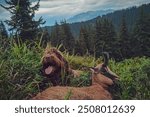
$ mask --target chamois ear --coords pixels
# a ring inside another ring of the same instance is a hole
[[[90,68],[91,72],[94,73],[94,68]]]

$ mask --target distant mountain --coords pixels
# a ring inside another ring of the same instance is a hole
[[[136,6],[130,8],[114,11],[114,12],[103,15],[87,21],[82,22],[70,23],[70,27],[73,34],[75,38],[78,38],[80,29],[81,26],[85,26],[89,25],[91,26],[95,26],[95,22],[98,20],[107,18],[107,19],[111,20],[116,30],[117,33],[118,31],[119,30],[123,14],[125,17],[126,22],[129,32],[133,29],[135,23],[139,17],[139,15],[142,9],[144,13],[150,16],[150,3],[148,4],[144,4],[138,7],[134,7]],[[45,29],[46,29],[50,32],[53,27],[49,26],[45,27]]]
[[[78,14],[72,17],[67,20],[68,23],[73,23],[78,22],[85,21],[98,17],[96,16],[101,16],[106,14],[109,13],[113,12],[115,10],[111,9],[107,9],[109,10],[102,10],[94,11],[90,11],[83,13]]]

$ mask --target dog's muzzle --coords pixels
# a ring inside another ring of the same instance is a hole
[[[45,75],[49,75],[54,73],[57,68],[59,68],[59,66],[58,66],[56,61],[55,60],[53,56],[50,56],[48,55],[43,58],[43,63],[45,67],[44,72]]]

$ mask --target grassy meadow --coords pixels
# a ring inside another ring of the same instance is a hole
[[[41,75],[40,71],[41,65],[40,61],[44,50],[40,43],[33,43],[33,45],[26,43],[17,43],[10,41],[10,42],[1,44],[0,51],[0,99],[10,99],[8,100],[17,99],[29,99],[38,92],[40,91],[40,87],[39,85],[44,77]],[[116,93],[120,98],[124,100],[129,99],[150,99],[150,58],[142,57],[141,58],[137,58],[127,59],[123,61],[119,62],[115,62],[114,60],[110,60],[110,62],[109,66],[113,72],[115,72],[120,78],[121,93]],[[101,57],[97,59],[91,56],[85,56],[83,57],[75,55],[70,55],[65,51],[66,52],[62,52],[67,60],[68,60],[72,68],[77,69],[81,69],[83,65],[84,66],[94,66],[99,63],[101,63],[102,59]],[[87,73],[85,73],[82,77],[76,80],[72,80],[71,82],[71,86],[84,86],[89,85],[88,78],[89,77]],[[47,83],[46,86],[47,87],[51,85],[50,83]]]

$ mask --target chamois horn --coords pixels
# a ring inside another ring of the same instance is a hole
[[[102,52],[104,60],[104,61],[103,65],[106,66],[108,66],[109,58],[109,53],[107,52]]]
[[[106,52],[101,53],[103,54],[104,62],[102,66],[102,68],[101,66],[99,71],[101,72],[106,76],[112,79],[112,80],[117,79],[120,77],[117,75],[109,69],[108,65],[109,59],[109,54],[110,53]]]

